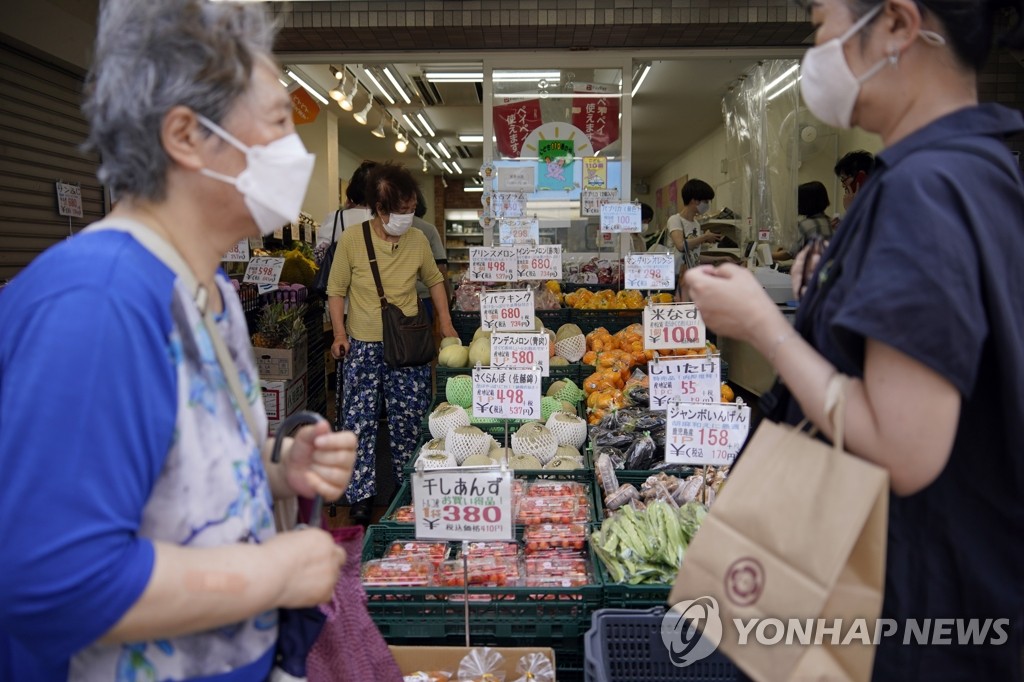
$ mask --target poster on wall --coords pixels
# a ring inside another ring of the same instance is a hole
[[[680,186],[677,179],[669,184],[667,188],[666,205],[667,213],[670,216],[676,213],[680,210],[679,206],[680,200],[679,194]]]
[[[292,105],[292,117],[294,125],[300,125],[312,123],[316,120],[320,111],[320,106],[307,91],[296,82],[287,87]]]
[[[583,190],[602,190],[607,189],[607,159],[600,157],[583,157]]]
[[[572,124],[583,131],[589,139],[594,152],[601,150],[619,139],[619,109],[618,86],[598,83],[577,83],[574,88],[574,95],[572,109]]]
[[[493,108],[493,118],[494,132],[499,152],[504,158],[519,158],[522,153],[523,144],[529,134],[541,125],[541,112],[539,99],[500,98]]]
[[[574,189],[574,141],[570,139],[544,139],[539,141],[537,145],[538,155],[538,190],[567,191]]]

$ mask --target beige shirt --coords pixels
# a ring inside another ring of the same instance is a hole
[[[349,337],[366,342],[379,342],[383,339],[381,309],[371,268],[361,225],[353,225],[344,231],[339,239],[327,287],[328,296],[348,297],[349,305],[346,327]],[[417,279],[421,279],[428,288],[443,281],[443,277],[437,267],[427,239],[420,230],[410,229],[394,244],[381,239],[371,230],[371,235],[386,299],[391,303],[400,307],[407,316],[416,314],[419,302],[415,286]]]

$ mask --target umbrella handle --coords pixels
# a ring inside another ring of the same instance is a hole
[[[285,419],[280,425],[275,435],[275,439],[271,457],[272,463],[280,463],[281,449],[284,437],[300,426],[317,423],[325,420],[319,413],[303,410],[296,413]],[[317,494],[314,499],[310,520],[314,527],[319,528],[323,504],[323,497]],[[301,524],[296,527],[296,531],[307,527],[311,524]]]

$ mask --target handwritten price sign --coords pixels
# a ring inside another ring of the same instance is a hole
[[[541,372],[537,369],[515,369],[475,368],[473,372],[473,398],[472,409],[474,417],[484,417],[527,420],[541,419]]]
[[[250,260],[250,243],[248,239],[243,239],[235,245],[225,255],[222,260],[226,262],[244,262]]]
[[[599,216],[603,205],[616,201],[619,197],[619,191],[614,189],[606,190],[588,190],[584,189],[581,193],[581,216]]]
[[[625,289],[675,289],[675,271],[673,254],[667,253],[651,253],[649,254],[629,254],[625,256]]]
[[[731,404],[713,404],[705,405],[680,402],[672,402],[668,407],[665,461],[671,463],[722,466],[733,462],[748,434],[750,423],[750,406]]]
[[[470,281],[492,282],[510,282],[515,281],[518,262],[518,255],[516,249],[509,247],[470,247],[469,268]]]
[[[277,287],[279,282],[285,259],[280,257],[257,257],[250,260],[243,279],[244,282],[250,282],[258,285],[262,288],[269,287],[272,289]]]
[[[521,332],[534,330],[534,298],[532,290],[518,291],[485,292],[481,294],[481,326],[484,330],[499,331],[517,331]]]
[[[491,368],[524,368],[531,369],[538,366],[541,371],[541,376],[549,376],[550,337],[546,332],[536,333],[512,333],[496,332],[491,335]]]
[[[484,470],[471,467],[457,470],[415,471],[412,477],[412,491],[415,521],[415,537],[419,539],[440,540],[514,540],[514,526],[511,508],[512,496],[512,470],[501,471],[491,468]]]
[[[551,279],[560,280],[562,276],[562,245],[543,245],[539,246],[527,245],[517,245],[517,274],[519,280],[547,280]]]
[[[600,231],[610,233],[638,233],[642,231],[640,205],[631,203],[605,203],[600,210]]]
[[[644,336],[644,349],[649,350],[685,348],[703,348],[706,344],[706,327],[695,305],[691,303],[651,304],[643,310]]]
[[[710,359],[698,357],[653,360],[649,365],[650,395],[650,410],[666,410],[673,398],[693,403],[718,403],[721,399],[721,371],[720,356],[714,355]]]
[[[506,245],[526,243],[539,244],[539,225],[537,220],[533,219],[518,219],[514,220],[499,220],[499,239],[501,245]]]

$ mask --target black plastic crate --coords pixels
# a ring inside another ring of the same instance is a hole
[[[643,309],[571,309],[569,321],[575,323],[586,334],[600,327],[604,327],[613,334],[632,324],[643,322]]]
[[[647,610],[625,609],[601,609],[594,614],[592,626],[584,638],[586,682],[735,682],[738,678],[738,669],[721,652],[715,651],[709,657],[685,667],[673,665],[661,636],[661,627],[665,608],[654,608]]]

